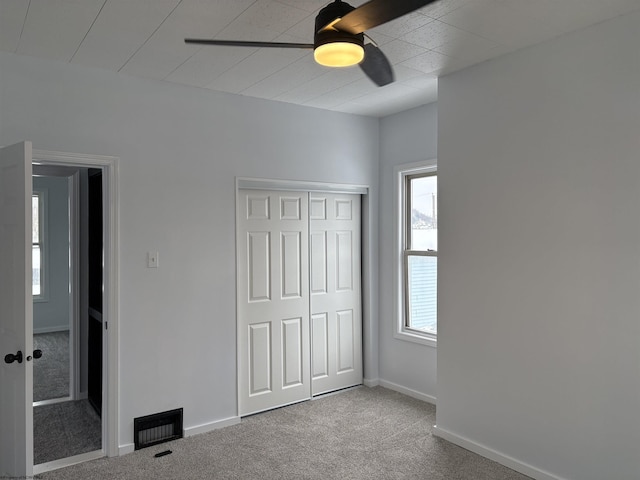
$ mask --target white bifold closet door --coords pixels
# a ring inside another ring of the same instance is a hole
[[[348,194],[310,194],[306,192],[259,190],[239,190],[237,228],[238,270],[238,332],[239,412],[242,416],[308,399],[314,395],[362,383],[362,366],[360,286],[360,196]]]

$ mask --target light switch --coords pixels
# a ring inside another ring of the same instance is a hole
[[[150,268],[158,268],[159,264],[159,252],[155,251],[153,252],[148,252],[147,255],[147,267]]]

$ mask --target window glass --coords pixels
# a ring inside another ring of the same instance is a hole
[[[44,292],[44,286],[42,281],[43,277],[43,250],[42,215],[43,197],[41,193],[37,192],[32,195],[32,285],[32,295],[35,297],[42,297]]]
[[[429,176],[409,177],[410,187],[411,223],[409,244],[408,248],[412,250],[421,250],[425,251],[430,250],[437,251],[437,178],[434,174]]]
[[[413,329],[431,333],[437,333],[437,257],[433,256],[410,255],[408,258],[408,283],[407,287],[408,293],[407,299],[408,303],[408,327]]]
[[[34,245],[32,252],[32,292],[33,296],[41,296],[41,249],[39,245]]]
[[[40,199],[40,195],[36,193],[32,197],[32,243],[40,243],[40,205],[39,207]]]

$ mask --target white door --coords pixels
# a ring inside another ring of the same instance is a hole
[[[33,438],[32,377],[33,373],[31,357],[33,348],[32,323],[32,250],[31,242],[32,148],[30,141],[0,149],[0,357],[0,455],[0,477],[30,477],[33,473]],[[16,358],[19,351],[23,359]]]
[[[238,292],[239,414],[245,415],[304,400],[310,398],[310,361],[308,261],[308,193],[252,190],[240,190],[238,195],[237,222],[238,266]]]
[[[361,309],[360,196],[351,194],[323,194],[311,193],[309,203],[310,226],[311,302],[311,320],[312,358],[311,363],[312,385],[312,396],[362,383],[363,374],[362,361],[362,330]]]

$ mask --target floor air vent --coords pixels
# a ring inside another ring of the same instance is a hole
[[[136,418],[134,420],[134,432],[135,450],[184,437],[183,436],[183,408]]]

